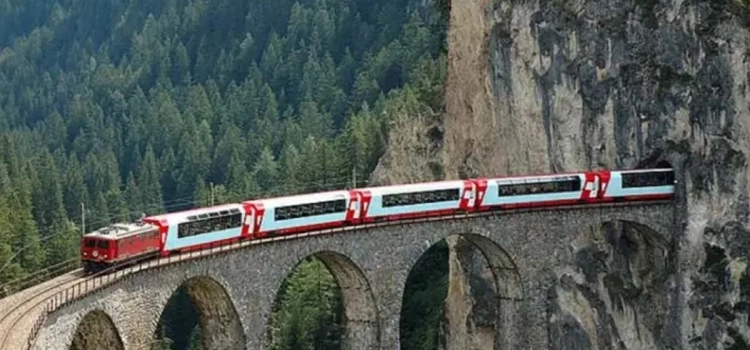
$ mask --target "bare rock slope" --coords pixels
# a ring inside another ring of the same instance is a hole
[[[445,178],[568,171],[595,168],[630,168],[666,160],[678,170],[685,197],[681,198],[684,220],[672,242],[657,242],[626,227],[610,227],[590,235],[582,235],[576,247],[578,260],[560,268],[549,291],[550,349],[750,349],[750,232],[748,228],[748,157],[750,134],[750,34],[745,0],[463,0],[452,2],[449,36],[449,69],[440,141],[428,138],[432,126],[417,118],[396,128],[392,133],[430,141],[430,145],[409,144],[407,148],[392,142],[376,173],[382,182],[408,182],[435,177],[422,166],[409,167],[409,158],[424,158],[424,149],[440,160]]]

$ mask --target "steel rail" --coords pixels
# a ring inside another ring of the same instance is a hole
[[[493,216],[497,217],[509,214],[542,211],[564,211],[580,209],[602,209],[612,207],[619,207],[641,205],[659,205],[675,202],[671,199],[663,200],[631,202],[613,202],[593,204],[584,204],[561,207],[549,206],[537,206],[505,210],[491,210],[470,212],[446,215],[378,222],[303,232],[295,234],[242,241],[179,254],[156,258],[148,257],[145,262],[138,263],[140,259],[132,263],[136,265],[121,268],[113,267],[90,276],[73,284],[45,299],[38,301],[16,318],[5,332],[0,348],[6,349],[8,336],[21,320],[43,303],[47,302],[47,307],[37,319],[28,337],[26,349],[30,349],[35,343],[38,333],[48,314],[72,302],[88,295],[134,273],[152,270],[185,262],[217,256],[256,245],[298,239],[313,236],[322,236],[327,234],[357,231],[375,228],[404,226],[427,222],[462,220]],[[29,300],[20,303],[13,310],[19,309],[21,305],[27,304]],[[57,285],[46,289],[46,291],[60,287]],[[6,319],[0,319],[1,324]],[[89,288],[89,281],[93,282]],[[36,297],[42,293],[36,293]]]

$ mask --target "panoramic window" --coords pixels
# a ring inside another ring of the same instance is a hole
[[[498,180],[498,196],[504,196],[525,195],[580,191],[581,189],[581,179],[578,177],[568,177],[564,178],[556,178],[546,182],[530,183],[521,183],[505,184]]]
[[[322,202],[310,203],[298,205],[279,207],[275,208],[274,217],[276,221],[295,219],[298,218],[344,212],[346,209],[346,199],[341,199],[339,200],[328,201]]]
[[[388,207],[414,205],[432,203],[451,201],[457,201],[460,197],[460,189],[454,189],[436,190],[417,192],[387,195],[384,195],[382,201],[382,207]]]
[[[622,188],[662,186],[674,184],[674,173],[671,171],[652,171],[654,172],[628,173],[622,174]]]
[[[241,226],[242,218],[241,212],[237,209],[230,209],[232,210],[227,210],[201,214],[196,216],[192,216],[188,217],[189,221],[191,219],[194,221],[179,224],[178,229],[178,237],[183,238],[193,236],[239,227]]]

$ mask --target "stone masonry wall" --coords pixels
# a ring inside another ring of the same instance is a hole
[[[207,300],[204,309],[221,309],[221,304],[233,305],[234,310],[224,310],[221,323],[241,323],[247,349],[267,349],[267,323],[276,294],[282,282],[298,263],[306,257],[315,254],[331,266],[344,291],[344,306],[351,325],[347,336],[349,349],[398,349],[400,309],[407,276],[418,259],[434,244],[450,235],[461,234],[473,243],[489,261],[495,276],[501,277],[494,287],[499,293],[496,348],[515,349],[548,349],[548,318],[551,311],[547,309],[548,293],[555,288],[558,271],[580,259],[576,242],[581,235],[617,220],[640,223],[670,241],[676,207],[670,204],[643,204],[638,206],[536,211],[449,221],[436,221],[378,228],[264,244],[208,258],[164,267],[136,274],[68,305],[51,314],[39,335],[34,350],[68,350],[79,322],[92,310],[101,310],[111,318],[126,350],[147,349],[160,315],[172,293],[185,281],[212,280],[217,283],[195,283],[225,290],[225,294],[195,292],[194,295],[223,295],[230,300]],[[203,333],[213,339],[212,349],[229,349],[233,340],[243,337],[213,320],[215,325]]]

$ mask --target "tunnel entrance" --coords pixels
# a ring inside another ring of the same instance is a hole
[[[70,350],[98,350],[103,349],[120,350],[124,350],[124,346],[117,330],[110,317],[104,312],[100,310],[96,310],[88,313],[81,321],[74,335]]]
[[[360,269],[348,258],[338,253],[327,251],[311,255],[299,263],[283,282],[277,294],[269,322],[268,335],[271,350],[300,349],[332,350],[337,349],[379,349],[379,333],[375,303],[369,284]]]
[[[245,349],[245,338],[239,317],[227,292],[218,282],[208,277],[201,277],[191,278],[185,282],[173,293],[160,317],[151,350],[192,350]]]
[[[664,169],[669,168],[669,169],[673,168],[671,163],[669,161],[665,160],[660,160],[660,161],[656,163],[655,168]]]
[[[449,350],[478,350],[511,349],[515,344],[512,335],[513,322],[517,302],[521,300],[522,294],[520,277],[510,257],[493,241],[486,237],[473,234],[461,234],[447,237],[430,247],[413,266],[407,278],[403,299],[400,322],[400,342],[402,350],[444,349]]]

